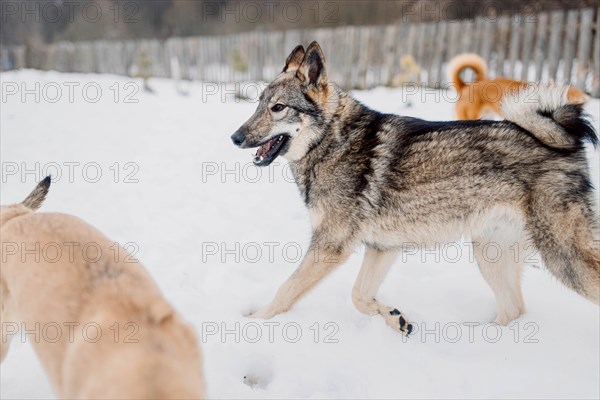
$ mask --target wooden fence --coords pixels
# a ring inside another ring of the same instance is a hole
[[[554,81],[572,84],[600,98],[600,26],[599,7],[528,14],[432,23],[402,23],[378,26],[351,26],[312,30],[293,30],[269,32],[259,31],[223,36],[172,38],[164,41],[156,40],[75,42],[60,42],[44,48],[3,48],[0,55],[0,65],[4,69],[30,67],[68,72],[109,73],[124,75],[141,75],[222,82],[243,81],[269,81],[281,70],[285,58],[295,45],[317,40],[323,48],[328,62],[330,79],[346,88],[367,88],[380,85],[393,86],[416,81],[436,88],[446,83],[445,69],[449,59],[462,52],[476,52],[489,62],[490,77],[502,76],[531,81]]]

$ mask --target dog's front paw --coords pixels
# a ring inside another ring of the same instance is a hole
[[[407,321],[400,311],[394,308],[394,309],[390,310],[387,315],[384,315],[387,324],[395,330],[400,332],[407,336],[411,334],[413,330],[413,325]]]

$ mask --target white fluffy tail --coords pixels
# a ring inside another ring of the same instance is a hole
[[[568,150],[574,150],[580,147],[584,141],[588,141],[596,145],[598,140],[596,133],[583,110],[582,104],[569,103],[567,95],[568,87],[541,85],[531,85],[513,93],[504,95],[502,102],[502,112],[506,120],[513,122],[531,133],[544,144],[552,148]]]

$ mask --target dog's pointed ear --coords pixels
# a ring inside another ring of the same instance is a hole
[[[38,184],[35,188],[27,197],[21,204],[33,211],[39,209],[47,195],[51,182],[51,177],[47,176],[45,179],[38,183]]]
[[[297,70],[305,56],[305,49],[301,44],[295,47],[287,58],[282,72],[285,72],[289,70]]]
[[[321,48],[317,42],[313,41],[307,49],[303,60],[297,72],[297,75],[301,80],[309,85],[313,85],[317,87],[327,84],[326,64],[324,56]]]

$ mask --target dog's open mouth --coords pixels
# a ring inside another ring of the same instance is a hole
[[[281,134],[276,136],[272,139],[259,146],[259,147],[254,157],[253,163],[257,166],[268,166],[281,152],[284,148],[289,138],[289,136],[285,134]]]

